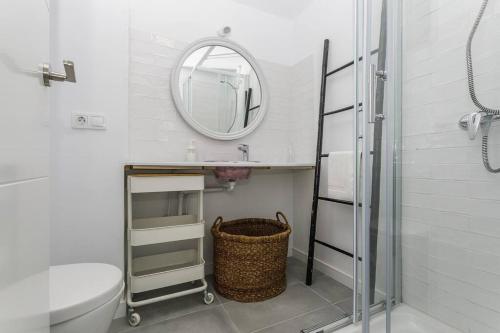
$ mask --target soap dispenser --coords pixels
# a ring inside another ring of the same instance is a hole
[[[190,143],[187,148],[186,153],[185,160],[188,162],[194,162],[198,159],[197,158],[196,148],[194,144],[196,142],[193,140],[191,140]]]

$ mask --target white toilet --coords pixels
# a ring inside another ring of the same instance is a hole
[[[121,270],[112,265],[96,263],[83,263],[77,264],[50,266],[50,333],[107,333],[123,292],[124,284]]]

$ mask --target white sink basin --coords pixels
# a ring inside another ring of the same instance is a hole
[[[248,164],[260,163],[257,161],[238,161],[216,160],[209,160],[208,163],[218,163],[225,164],[222,166],[216,166],[213,172],[217,179],[220,180],[230,182],[235,182],[235,181],[248,179],[251,173],[251,168]]]

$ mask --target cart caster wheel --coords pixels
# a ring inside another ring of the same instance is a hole
[[[133,312],[129,314],[128,320],[129,324],[131,327],[135,327],[139,325],[140,324],[142,320],[141,316],[137,313],[135,312]]]
[[[210,293],[205,293],[203,299],[204,303],[208,305],[213,303],[214,301],[214,294]]]

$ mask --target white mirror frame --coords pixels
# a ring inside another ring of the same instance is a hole
[[[254,131],[262,122],[267,112],[269,100],[269,96],[267,83],[263,73],[255,58],[244,48],[236,43],[224,38],[211,37],[199,40],[189,45],[180,57],[174,70],[171,75],[171,91],[177,110],[183,118],[189,125],[200,133],[211,138],[219,140],[233,140],[244,137]],[[195,51],[205,46],[220,46],[229,48],[237,52],[249,62],[256,74],[260,83],[261,93],[261,101],[259,111],[255,119],[248,126],[241,130],[229,133],[223,133],[208,129],[195,120],[185,109],[181,97],[179,85],[179,79],[182,66],[187,58]]]

